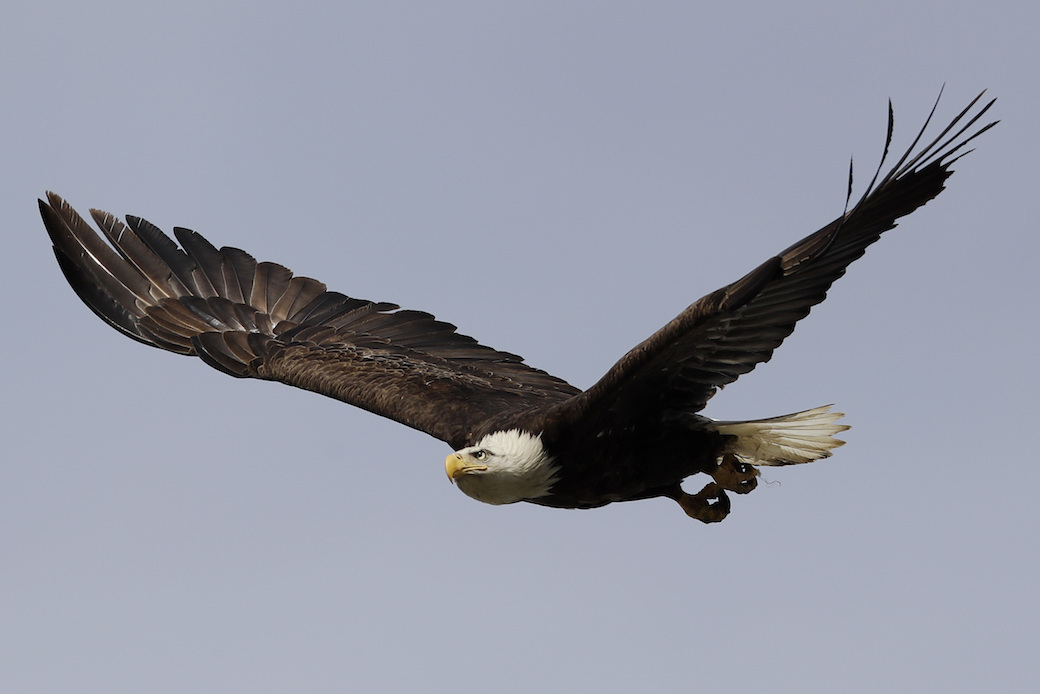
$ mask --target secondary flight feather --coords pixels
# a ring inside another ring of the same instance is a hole
[[[174,228],[176,242],[143,218],[90,211],[104,239],[60,197],[50,192],[39,207],[60,267],[77,295],[103,320],[132,339],[180,354],[193,355],[230,376],[273,380],[317,392],[395,420],[446,442],[454,450],[445,460],[446,473],[469,496],[493,505],[524,501],[552,507],[591,508],[614,502],[659,497],[673,498],[689,516],[705,522],[721,521],[731,509],[727,492],[747,493],[757,486],[758,466],[803,463],[826,457],[843,442],[833,437],[848,426],[836,423],[843,415],[825,407],[763,420],[720,422],[698,414],[718,389],[765,362],[852,262],[896,222],[939,194],[967,144],[997,123],[978,124],[994,101],[980,105],[981,93],[933,138],[924,138],[939,101],[905,154],[882,175],[893,133],[892,106],[881,165],[862,197],[835,220],[768,260],[739,280],[700,299],[620,360],[586,392],[526,363],[519,356],[487,347],[430,314],[328,291],[325,284],[231,247],[218,248],[190,229]],[[682,490],[683,480],[702,472],[713,478],[695,495]]]

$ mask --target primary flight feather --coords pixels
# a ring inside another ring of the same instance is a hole
[[[674,498],[688,515],[708,523],[722,520],[731,509],[727,492],[746,493],[757,485],[758,466],[802,463],[826,457],[842,443],[833,436],[846,428],[829,406],[762,420],[719,422],[698,414],[718,389],[765,362],[852,262],[898,220],[938,195],[966,145],[995,124],[976,125],[994,101],[977,108],[981,93],[927,144],[921,144],[936,107],[904,155],[882,176],[885,155],[864,195],[839,218],[770,259],[739,280],[700,299],[620,360],[586,392],[527,364],[519,356],[486,347],[429,314],[331,292],[322,283],[228,246],[218,249],[192,230],[174,228],[175,242],[142,218],[127,216],[125,223],[104,211],[90,211],[104,239],[61,198],[50,192],[39,207],[60,267],[76,293],[102,319],[136,341],[199,358],[231,376],[274,380],[323,394],[395,420],[445,441],[455,450],[444,461],[447,473],[468,496],[494,505],[522,501],[562,508],[592,508],[613,502],[658,497]],[[685,492],[680,483],[699,472],[713,477],[696,495]],[[894,133],[890,104],[885,156]]]

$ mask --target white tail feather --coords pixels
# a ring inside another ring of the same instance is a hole
[[[845,443],[833,437],[836,433],[849,429],[847,425],[833,423],[845,414],[829,411],[832,404],[797,413],[765,419],[746,421],[721,421],[713,423],[720,433],[736,437],[728,450],[743,462],[756,465],[785,465],[811,462],[831,455],[831,450]]]

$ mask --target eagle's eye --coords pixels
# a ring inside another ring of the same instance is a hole
[[[482,449],[474,452],[472,456],[476,461],[481,462],[485,461],[489,456],[488,451]]]

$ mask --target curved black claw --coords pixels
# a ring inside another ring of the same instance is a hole
[[[740,494],[745,494],[756,488],[758,483],[757,478],[760,474],[759,470],[752,465],[742,462],[735,456],[727,453],[711,473],[714,480],[722,489]]]
[[[681,491],[676,499],[686,514],[691,517],[706,523],[720,522],[730,513],[730,500],[724,489],[715,482],[709,482],[699,493],[692,495]]]

